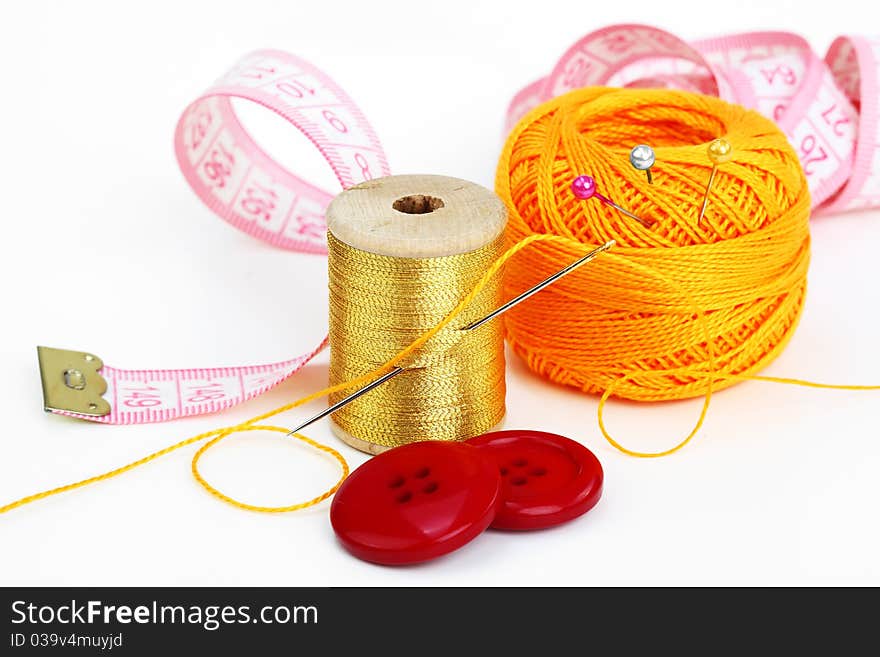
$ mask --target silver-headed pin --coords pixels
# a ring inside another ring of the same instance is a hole
[[[647,179],[649,184],[653,184],[651,169],[654,165],[656,161],[656,156],[652,147],[644,144],[641,144],[634,147],[630,153],[630,163],[637,170],[646,172]]]
[[[646,228],[650,228],[652,223],[623,208],[598,192],[596,186],[595,179],[587,175],[582,175],[575,178],[571,186],[574,196],[582,200],[587,200],[594,197],[625,215],[637,221]]]
[[[713,165],[709,180],[707,186],[698,220],[698,225],[701,223],[706,211],[708,203],[710,191],[719,165],[724,163],[730,160],[732,156],[732,145],[725,139],[719,138],[711,141],[707,148],[707,154]]]
[[[613,239],[609,241],[588,253],[524,292],[512,299],[479,320],[474,321],[459,329],[463,331],[471,331],[476,329],[512,308],[528,298],[539,292],[582,265],[588,263],[600,254],[612,248],[616,243]],[[331,414],[384,383],[407,370],[400,367],[395,367],[385,374],[325,409],[314,415],[291,430],[287,435],[292,435],[323,418]]]

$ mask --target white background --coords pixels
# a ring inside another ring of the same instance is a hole
[[[148,368],[234,365],[281,360],[313,346],[326,329],[325,259],[273,250],[227,226],[202,205],[182,179],[172,153],[173,127],[185,105],[242,53],[273,46],[304,56],[332,75],[356,99],[373,122],[396,173],[438,173],[467,178],[491,187],[506,102],[521,86],[548,71],[569,44],[588,31],[616,22],[651,22],[689,39],[748,29],[787,29],[803,33],[822,55],[835,35],[877,28],[877,9],[865,2],[673,2],[669,1],[500,3],[478,2],[282,2],[5,2],[0,14],[0,189],[2,196],[0,367],[0,502],[90,475],[220,424],[232,424],[325,385],[326,355],[271,393],[224,414],[157,425],[112,428],[43,414],[35,344],[90,350],[119,367]],[[325,504],[297,514],[265,515],[239,511],[208,496],[189,476],[189,449],[119,478],[0,516],[0,585],[428,585],[879,584],[880,393],[829,392],[759,383],[744,383],[715,397],[704,429],[690,447],[668,459],[636,460],[613,451],[596,429],[596,399],[546,383],[510,358],[507,426],[557,431],[583,442],[597,453],[606,471],[606,496],[588,516],[556,530],[517,535],[489,532],[455,554],[420,567],[392,569],[359,562],[336,545]],[[802,323],[786,352],[766,373],[834,382],[879,383],[877,265],[880,212],[814,219],[810,288]],[[205,458],[205,473],[223,489],[251,501],[273,504],[304,500],[335,480],[334,464],[274,435],[237,437]],[[615,435],[636,448],[657,449],[675,443],[694,424],[701,401],[652,405],[611,403],[607,419]],[[328,171],[292,130],[268,121],[263,129],[277,158],[336,191]],[[325,422],[310,429],[312,437],[335,444],[355,467],[366,458],[334,440]],[[322,405],[318,402],[280,419],[289,425]]]

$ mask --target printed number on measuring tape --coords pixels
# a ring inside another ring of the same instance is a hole
[[[569,48],[547,76],[527,86],[514,97],[507,114],[508,129],[534,106],[570,90],[593,85],[678,88],[713,95],[755,109],[778,122],[799,155],[817,212],[854,210],[880,206],[880,123],[878,117],[880,38],[840,37],[821,60],[802,37],[785,33],[754,33],[688,43],[671,34],[648,26],[616,25],[588,34]],[[184,111],[175,131],[174,148],[184,177],[202,201],[224,220],[248,234],[280,248],[307,253],[326,253],[324,211],[333,195],[280,166],[253,140],[234,112],[232,99],[243,99],[277,113],[311,140],[343,187],[390,174],[384,151],[370,124],[351,98],[328,76],[307,61],[281,51],[265,50],[244,57]],[[197,414],[216,412],[259,395],[291,376],[327,346],[327,338],[295,357],[272,364],[220,368],[165,370],[127,370],[106,365],[93,353],[39,348],[45,410],[98,422],[124,424],[161,421]]]

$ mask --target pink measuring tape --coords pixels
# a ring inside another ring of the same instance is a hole
[[[533,107],[556,96],[584,86],[671,87],[713,95],[758,111],[776,120],[800,156],[810,187],[815,211],[854,210],[880,206],[880,131],[878,100],[880,73],[880,39],[841,37],[834,42],[824,60],[818,58],[803,38],[787,33],[755,33],[688,43],[669,33],[646,26],[618,24],[586,35],[567,50],[548,76],[528,85],[514,97],[508,109],[506,131]],[[282,168],[256,144],[234,114],[231,98],[241,98],[261,105],[282,116],[309,138],[330,166],[343,188],[391,173],[382,147],[371,126],[350,97],[323,72],[301,59],[283,52],[267,50],[247,55],[186,109],[175,131],[175,153],[184,176],[199,197],[219,216],[248,234],[285,249],[311,253],[326,253],[324,210],[333,196]],[[219,411],[257,396],[296,373],[328,344],[326,336],[320,344],[294,359],[268,365],[204,369],[160,370],[124,370],[104,365],[94,356],[76,351],[42,350],[40,356],[46,410],[104,423],[125,424],[151,422]],[[87,389],[77,387],[79,368],[97,371],[108,385],[102,399],[95,399],[95,385]]]
[[[324,210],[334,196],[281,167],[258,146],[239,121],[232,108],[231,98],[242,98],[273,110],[304,133],[321,153],[344,188],[369,179],[391,174],[383,150],[372,128],[351,98],[323,72],[298,57],[279,51],[260,51],[247,55],[184,111],[175,131],[175,153],[184,176],[199,197],[221,218],[243,231],[280,248],[311,253],[326,253]],[[66,404],[53,403],[47,379],[59,380],[62,373],[82,366],[81,359],[97,357],[79,352],[64,352],[62,359],[41,359],[47,410],[94,421],[115,424],[147,423],[219,411],[257,396],[296,373],[328,344],[326,336],[319,345],[293,359],[266,365],[203,369],[157,370],[126,370],[104,365],[99,371],[107,386],[103,396],[110,408],[83,394]]]

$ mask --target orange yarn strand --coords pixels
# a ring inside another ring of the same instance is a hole
[[[714,98],[678,91],[586,88],[555,98],[532,111],[514,128],[502,152],[497,170],[496,190],[509,207],[508,239],[512,242],[547,232],[587,244],[614,239],[618,245],[608,256],[576,272],[504,317],[508,342],[529,367],[550,380],[599,395],[598,420],[601,433],[615,448],[634,457],[658,457],[675,452],[696,436],[705,419],[713,392],[743,380],[760,380],[831,389],[878,390],[880,386],[833,385],[755,375],[780,354],[792,336],[803,307],[809,258],[809,191],[797,155],[776,125],[762,115]],[[612,396],[639,401],[678,400],[702,395],[706,397],[695,426],[678,445],[654,453],[626,449],[609,434],[603,416],[606,401]],[[578,251],[562,241],[531,250],[528,266],[514,259],[505,274],[505,292],[523,289],[572,260]],[[648,229],[604,204],[577,200],[570,190],[571,181],[583,173],[594,177],[602,194],[653,223]],[[697,221],[712,164],[706,153],[707,142],[722,136],[733,145],[733,159],[718,168],[705,220]],[[628,152],[637,143],[651,144],[657,155],[652,186],[629,164]]]

